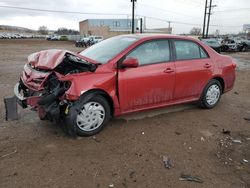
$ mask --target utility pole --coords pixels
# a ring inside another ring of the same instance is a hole
[[[134,34],[134,16],[135,2],[138,0],[131,0],[132,4],[132,34]]]
[[[210,22],[211,10],[212,4],[212,0],[210,0],[209,8],[208,19],[207,26],[206,35],[206,39],[208,36],[209,26]]]
[[[210,17],[212,13],[211,14],[211,9],[215,7],[216,7],[216,5],[212,5],[212,0],[209,0],[209,7],[208,4],[208,0],[206,0],[205,3],[204,19],[203,23],[203,27],[202,38],[207,38],[208,36],[209,27],[210,23]],[[206,24],[206,19],[208,15],[208,19]],[[207,14],[207,9],[209,9],[208,12]]]
[[[171,21],[168,21],[168,27],[170,30],[171,26]]]
[[[202,38],[206,37],[205,36],[205,30],[206,22],[207,8],[207,0],[205,1],[205,5],[204,18],[203,27]]]

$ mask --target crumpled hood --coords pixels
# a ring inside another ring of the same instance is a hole
[[[66,50],[52,49],[50,50],[46,50],[34,53],[28,56],[28,62],[32,67],[40,69],[51,70],[53,69],[62,62],[63,59],[65,54],[68,53],[75,54]]]

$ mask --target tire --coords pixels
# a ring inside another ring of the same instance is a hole
[[[70,120],[70,124],[75,126],[76,130],[76,134],[79,136],[91,136],[96,134],[100,132],[105,126],[109,120],[111,116],[110,106],[109,105],[105,98],[99,95],[96,95],[86,101],[84,98],[80,98],[79,100],[70,111],[69,113]]]
[[[206,86],[203,91],[200,99],[199,102],[200,107],[206,109],[211,109],[215,107],[218,103],[220,100],[222,93],[222,86],[220,82],[217,80],[213,79],[209,81],[209,82]]]

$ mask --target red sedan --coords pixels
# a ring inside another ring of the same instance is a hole
[[[209,109],[215,107],[219,101],[222,94],[232,89],[234,85],[235,77],[235,69],[236,65],[230,57],[219,54],[209,47],[197,40],[187,37],[167,35],[123,35],[110,38],[92,46],[79,53],[75,53],[63,50],[48,50],[39,52],[32,54],[28,57],[28,63],[24,66],[24,70],[20,80],[16,85],[14,90],[20,104],[23,108],[30,106],[37,110],[40,119],[47,119],[55,121],[61,124],[70,134],[74,135],[87,136],[95,134],[102,130],[112,116],[118,116],[123,114],[188,102],[197,101],[201,107]]]

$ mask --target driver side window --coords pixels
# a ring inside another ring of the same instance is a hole
[[[157,63],[166,62],[170,60],[170,56],[169,41],[167,40],[156,40],[148,42],[142,44],[136,48],[130,53],[127,55],[127,59],[129,57],[137,58],[139,63],[139,65],[144,65]]]

